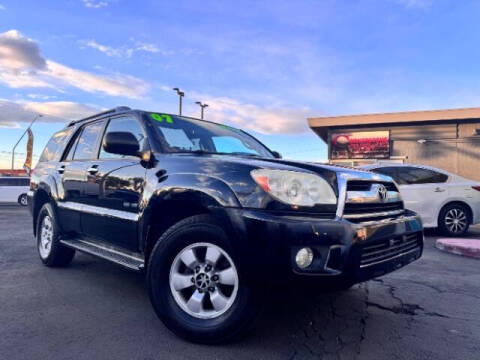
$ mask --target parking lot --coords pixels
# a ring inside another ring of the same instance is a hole
[[[373,281],[358,285],[346,292],[306,296],[293,292],[286,294],[276,293],[272,295],[266,310],[255,331],[246,338],[225,346],[204,346],[187,343],[171,334],[156,317],[149,301],[143,276],[98,259],[78,253],[71,266],[64,269],[45,268],[38,258],[31,229],[31,219],[25,207],[0,205],[0,359],[306,359],[476,359],[480,351],[480,261],[440,252],[433,245],[436,234],[428,233],[422,259],[394,273]],[[475,228],[470,232],[480,238],[480,228]]]

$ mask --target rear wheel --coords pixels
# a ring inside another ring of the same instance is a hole
[[[21,194],[19,198],[18,199],[18,203],[23,206],[27,206],[28,205],[27,194]]]
[[[259,286],[251,283],[245,275],[245,269],[240,262],[225,232],[210,216],[200,215],[188,218],[177,223],[164,233],[155,245],[150,258],[147,276],[150,298],[156,312],[168,328],[178,335],[190,341],[213,344],[226,342],[246,332],[251,327],[261,310],[263,301],[263,289]]]
[[[51,267],[60,267],[67,266],[72,260],[75,254],[75,250],[67,247],[60,243],[59,238],[59,231],[56,220],[55,214],[50,204],[46,203],[40,210],[37,222],[37,229],[36,233],[37,237],[37,246],[40,258],[45,265]]]
[[[467,232],[470,225],[470,215],[469,211],[465,205],[459,204],[450,204],[443,208],[440,214],[439,219],[439,227],[444,234],[450,236],[462,236]]]

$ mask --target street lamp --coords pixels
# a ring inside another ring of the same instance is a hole
[[[183,91],[182,91],[178,88],[173,88],[174,92],[175,90],[179,96],[179,115],[182,115],[182,99],[184,96],[185,95]]]
[[[205,103],[202,104],[200,101],[197,101],[196,104],[198,104],[201,108],[201,118],[203,121],[204,117],[204,108],[208,107],[209,105]]]
[[[12,150],[12,158],[11,169],[13,172],[14,168],[14,158],[15,150],[17,146],[34,123],[37,119],[43,116],[44,115],[38,114],[37,114],[25,131],[15,145]]]

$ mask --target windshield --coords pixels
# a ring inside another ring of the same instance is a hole
[[[270,151],[253,137],[237,129],[227,126],[194,119],[190,119],[178,116],[153,113],[149,115],[158,129],[161,140],[166,151],[180,153],[188,152],[195,153],[208,153],[253,156],[257,156],[270,158],[274,157]]]

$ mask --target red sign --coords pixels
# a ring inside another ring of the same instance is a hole
[[[331,148],[330,159],[334,160],[337,159],[388,159],[390,156],[390,146],[389,131],[372,131],[368,132],[335,133],[331,134]]]

